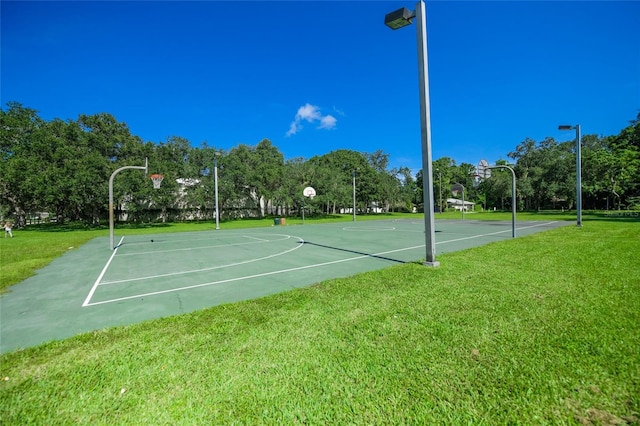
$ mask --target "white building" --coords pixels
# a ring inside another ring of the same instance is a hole
[[[464,207],[462,199],[449,198],[446,200],[447,204],[447,208],[449,208],[453,207],[455,210],[460,211],[464,208],[464,211],[474,211],[474,209],[475,203],[464,200]]]

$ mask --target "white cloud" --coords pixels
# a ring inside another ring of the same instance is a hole
[[[299,108],[295,118],[296,121],[305,120],[311,122],[315,120],[321,120],[321,115],[318,107],[308,103],[303,106]]]
[[[287,137],[298,133],[303,127],[300,122],[306,121],[310,123],[319,122],[318,129],[334,129],[338,120],[332,115],[322,115],[318,106],[307,103],[299,108],[293,122],[291,122],[289,130],[285,133]]]
[[[302,126],[297,122],[295,121],[291,123],[290,128],[286,133],[286,135],[287,137],[297,133],[298,131],[302,129]]]
[[[326,115],[320,119],[320,126],[317,128],[324,129],[331,129],[335,127],[337,120],[336,118],[330,115]]]

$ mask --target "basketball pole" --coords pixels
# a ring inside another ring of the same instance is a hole
[[[117,249],[114,245],[114,214],[113,191],[113,182],[116,175],[121,171],[127,169],[136,169],[145,170],[145,176],[148,172],[148,162],[146,157],[145,160],[145,166],[124,166],[114,171],[111,175],[109,181],[109,215],[110,237],[109,243],[110,245],[110,250]]]

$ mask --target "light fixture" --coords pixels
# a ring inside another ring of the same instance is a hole
[[[415,12],[412,12],[404,7],[393,12],[389,13],[385,16],[385,25],[394,30],[410,25],[412,23],[412,19],[416,17]]]

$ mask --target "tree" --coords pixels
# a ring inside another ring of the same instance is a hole
[[[320,157],[316,156],[310,159],[311,178],[309,184],[317,190],[317,201],[325,206],[324,210],[328,213],[335,213],[341,209],[352,208],[353,173],[356,174],[356,189],[357,202],[362,205],[367,205],[372,189],[373,172],[365,154],[351,150],[336,150]]]
[[[183,199],[184,203],[191,209],[195,210],[195,217],[199,219],[207,219],[215,217],[215,165],[218,164],[218,175],[220,178],[224,154],[222,150],[208,145],[205,140],[199,148],[190,150],[185,164],[184,179],[195,184],[183,187],[185,193]],[[219,194],[219,200],[218,207],[224,204]],[[223,183],[219,178],[219,186]],[[222,210],[219,217],[224,215]]]
[[[304,158],[296,157],[285,162],[283,181],[282,185],[277,192],[275,198],[279,200],[279,204],[282,208],[282,211],[278,211],[277,214],[289,215],[294,210],[300,213],[303,202],[303,189],[308,186],[309,178],[309,163]]]
[[[82,180],[79,184],[80,188],[92,185],[93,189],[86,191],[85,204],[79,209],[91,212],[92,221],[96,221],[96,211],[102,217],[106,217],[108,206],[108,184],[111,174],[120,167],[133,165],[142,166],[146,157],[150,157],[150,162],[153,166],[151,146],[143,144],[139,137],[132,135],[126,123],[119,122],[113,115],[105,113],[90,115],[80,114],[75,124],[82,130],[82,137],[79,141],[86,160],[83,165]],[[118,175],[114,182],[114,199],[116,206],[121,206],[123,201],[127,201],[127,211],[131,219],[135,219],[141,204],[148,206],[149,190],[144,174],[127,172]],[[89,191],[97,191],[89,196]]]
[[[400,199],[404,207],[407,212],[413,212],[415,195],[417,188],[416,181],[413,176],[410,169],[407,167],[400,167],[397,171],[397,173],[400,177],[401,186],[400,195]]]
[[[38,208],[38,201],[36,196],[37,184],[36,179],[39,173],[39,169],[42,165],[38,164],[33,142],[37,134],[45,123],[37,114],[36,110],[26,108],[16,102],[9,102],[6,110],[0,110],[0,180],[1,215],[9,214],[14,216],[15,226],[20,227],[25,226],[26,222],[25,214]]]
[[[468,163],[462,163],[451,171],[453,172],[451,182],[461,184],[464,186],[464,197],[466,201],[474,200],[478,198],[478,193],[476,189],[475,178],[476,166],[472,164]]]
[[[449,157],[442,157],[432,163],[434,206],[440,209],[444,209],[446,205],[446,200],[449,194],[450,186],[454,179],[453,177],[457,171],[456,161]],[[422,206],[423,202],[423,171],[421,168],[416,175],[416,188],[414,202],[417,206]]]
[[[223,171],[224,179],[229,185],[224,188],[225,192],[229,190],[228,199],[232,202],[228,207],[233,209],[235,215],[244,216],[243,211],[257,213],[261,216],[258,194],[256,186],[257,182],[253,177],[252,165],[254,164],[253,153],[252,148],[245,144],[241,144],[231,150],[225,160],[225,165]]]
[[[307,160],[300,158],[285,161],[283,154],[266,138],[253,147],[241,144],[224,154],[204,143],[197,149],[186,139],[175,136],[161,143],[144,142],[110,114],[80,115],[77,120],[41,120],[36,111],[11,101],[0,113],[0,217],[13,216],[17,226],[24,226],[27,215],[39,212],[54,212],[60,220],[81,220],[91,224],[106,216],[109,176],[121,166],[143,165],[145,157],[149,159],[149,172],[166,175],[161,188],[155,191],[144,174],[135,172],[122,173],[114,183],[116,205],[127,213],[127,220],[213,217],[215,193],[212,168],[215,157],[218,163],[220,210],[229,217],[263,216],[268,213],[285,215],[299,211],[304,201],[329,214],[352,209],[353,181],[355,172],[357,210],[364,212],[378,206],[386,211],[404,208],[410,211],[423,203],[422,169],[414,177],[407,167],[388,170],[389,156],[381,150],[366,153],[349,150],[337,150]],[[620,134],[603,137],[587,134],[582,138],[583,206],[587,208],[608,208],[610,201],[619,208],[633,208],[640,205],[640,113]],[[507,155],[515,161],[520,208],[531,209],[573,207],[576,199],[575,141],[560,143],[549,137],[538,143],[528,137]],[[438,205],[447,197],[451,183],[463,183],[468,201],[485,200],[487,207],[496,206],[506,207],[510,199],[510,180],[508,175],[496,169],[491,178],[477,185],[474,179],[475,165],[464,163],[458,165],[448,156],[433,162],[433,190]],[[307,186],[316,188],[318,195],[313,201],[302,198],[302,189]]]
[[[38,199],[55,212],[60,223],[66,219],[94,221],[99,217],[99,212],[86,209],[87,203],[97,209],[98,192],[91,171],[86,168],[90,158],[90,152],[84,142],[82,131],[76,123],[54,119],[43,127],[38,138],[33,141],[38,151],[38,162],[43,166],[41,172],[37,175],[36,195]]]
[[[268,139],[264,139],[256,146],[253,157],[252,170],[252,180],[254,181],[256,190],[258,197],[261,201],[261,216],[265,216],[265,210],[263,206],[270,203],[279,193],[279,188],[282,186],[284,174],[284,156]],[[274,211],[268,211],[270,214]]]
[[[512,194],[512,177],[511,172],[502,168],[497,169],[492,169],[490,178],[483,180],[480,186],[479,190],[484,192],[486,195],[486,208],[490,210],[495,207],[501,210],[507,210],[515,200],[511,200]],[[510,165],[504,160],[499,160],[494,164],[499,165]],[[507,200],[509,200],[509,204],[507,204]]]
[[[636,119],[631,121],[631,125],[622,130],[618,135],[608,138],[607,144],[612,155],[608,159],[608,177],[611,182],[611,192],[618,197],[618,208],[620,209],[622,202],[629,207],[637,207],[640,203],[640,112]]]
[[[175,209],[182,210],[187,207],[183,199],[190,186],[195,183],[196,177],[188,173],[189,158],[193,149],[188,140],[174,135],[166,141],[157,145],[152,157],[150,173],[159,173],[164,175],[161,187],[152,191],[148,186],[140,193],[139,175],[129,174],[129,179],[125,180],[122,186],[124,193],[134,194],[138,193],[142,197],[134,197],[129,208],[132,214],[137,214],[140,209],[144,208],[145,200],[150,196],[154,207],[160,208],[160,216],[163,223],[169,220],[169,212]]]

